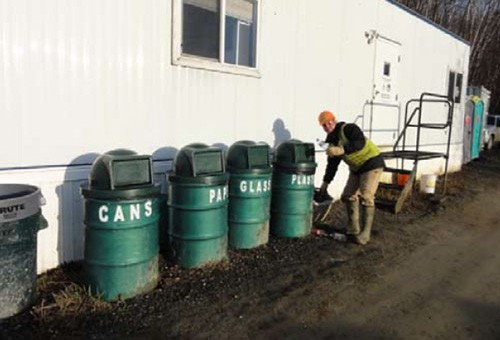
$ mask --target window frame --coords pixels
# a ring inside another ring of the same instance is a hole
[[[172,65],[181,66],[232,74],[260,78],[261,76],[259,69],[259,54],[261,22],[261,0],[254,0],[257,7],[257,11],[255,42],[255,67],[251,67],[225,63],[225,24],[226,0],[219,0],[220,4],[219,33],[219,56],[218,60],[182,54],[182,30],[183,18],[182,16],[183,0],[173,0],[172,13]]]
[[[447,85],[448,92],[447,94],[448,100],[453,101],[453,103],[457,104],[461,104],[462,100],[463,88],[464,77],[463,72],[461,72],[451,69],[448,70]],[[451,86],[450,78],[454,79],[453,80],[453,90],[450,96],[450,84]],[[459,91],[458,96],[455,96],[455,92],[458,86],[459,89]],[[458,81],[458,78],[460,78],[460,85],[459,87],[457,83]]]

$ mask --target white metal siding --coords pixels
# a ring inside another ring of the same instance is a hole
[[[39,233],[39,271],[45,271],[63,262],[81,258],[83,253],[82,204],[78,188],[86,178],[90,166],[68,167],[64,165],[90,164],[96,155],[115,148],[130,148],[140,153],[153,154],[156,159],[170,159],[180,147],[192,142],[230,144],[241,139],[265,141],[273,145],[289,133],[294,138],[311,141],[324,135],[315,120],[319,111],[330,108],[342,120],[352,122],[362,113],[366,102],[372,98],[374,44],[368,44],[364,33],[372,30],[401,43],[402,62],[399,69],[398,82],[401,104],[425,91],[446,93],[449,68],[464,73],[464,93],[466,88],[469,46],[386,1],[320,0],[262,0],[259,53],[260,78],[209,71],[172,65],[172,0],[0,0],[0,113],[4,128],[0,137],[0,169],[61,164],[56,168],[0,171],[0,182],[19,182],[39,185],[48,201],[43,213],[49,219],[49,228]],[[461,167],[463,104],[456,109],[451,166],[455,170]],[[343,165],[330,191],[337,196],[341,192],[347,172]],[[423,143],[442,144],[446,136],[440,131],[424,135]],[[421,171],[438,172],[442,162],[422,163]],[[317,182],[321,182],[326,158],[319,152]],[[163,173],[169,166],[167,161],[157,169],[157,177],[164,179]],[[272,131],[278,119],[283,120],[284,128]],[[437,108],[430,111],[431,117],[444,114]]]

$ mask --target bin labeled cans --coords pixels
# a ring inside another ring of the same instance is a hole
[[[269,158],[269,146],[264,143],[257,143],[250,141],[240,141],[233,144],[229,149],[227,159],[227,169],[230,174],[229,189],[229,242],[232,247],[239,249],[251,249],[267,243],[269,238],[270,203],[271,199],[271,168]]]
[[[44,202],[40,189],[34,186],[21,184],[0,184],[0,319],[10,317],[30,307],[36,297],[37,257],[37,234],[39,230],[47,227],[47,223],[41,213],[40,207]]]
[[[137,155],[134,151],[120,149],[108,152],[95,160],[90,173],[89,184],[82,186],[81,191],[85,199],[85,229],[84,270],[85,280],[94,293],[101,295],[107,301],[129,298],[152,289],[156,286],[159,274],[158,263],[159,241],[158,242],[160,211],[160,186],[153,184],[153,170],[151,157],[146,155]]]
[[[275,236],[283,238],[297,238],[306,236],[310,234],[312,226],[313,207],[312,203],[314,191],[314,176],[317,164],[315,162],[314,145],[311,143],[304,143],[298,140],[293,139],[280,144],[275,151],[273,166],[271,213],[271,233]]]
[[[186,146],[179,151],[174,161],[174,171],[169,177],[169,187],[168,202],[169,210],[168,217],[169,221],[168,230],[171,255],[176,263],[182,267],[191,268],[199,267],[220,261],[227,257],[228,225],[227,221],[228,205],[228,175],[225,170],[224,154],[222,149],[199,143],[195,143]]]

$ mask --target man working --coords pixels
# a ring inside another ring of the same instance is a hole
[[[371,140],[366,139],[360,128],[356,125],[343,122],[337,122],[335,117],[330,111],[322,111],[319,116],[319,123],[327,134],[326,141],[329,145],[326,151],[328,158],[328,162],[320,191],[326,194],[329,183],[333,180],[339,164],[342,159],[348,164],[350,170],[349,177],[341,197],[347,209],[348,223],[346,234],[359,244],[364,245],[369,242],[375,209],[374,199],[378,186],[381,174],[385,165],[379,149]],[[361,217],[361,231],[360,229],[358,195],[361,199],[362,212]]]

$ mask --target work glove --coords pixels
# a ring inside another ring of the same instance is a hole
[[[344,155],[345,152],[343,146],[329,146],[326,150],[328,157],[334,157]]]
[[[329,204],[333,201],[333,198],[328,194],[327,189],[329,184],[325,182],[324,181],[319,189],[315,189],[314,194],[313,203],[317,206],[319,206]]]

